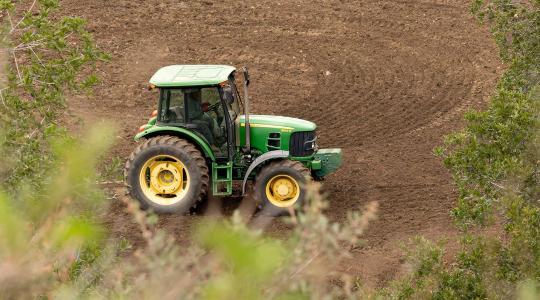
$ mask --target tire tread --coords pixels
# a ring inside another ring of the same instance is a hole
[[[128,192],[132,197],[136,198],[129,183],[130,182],[129,173],[135,159],[141,152],[150,147],[158,145],[163,145],[170,146],[181,149],[190,155],[195,162],[201,173],[201,192],[191,208],[195,208],[208,194],[210,177],[209,176],[209,170],[207,166],[206,161],[201,152],[191,143],[184,139],[175,136],[167,135],[160,135],[162,136],[153,137],[146,140],[143,143],[139,144],[131,154],[126,162],[124,170],[124,178],[127,186]]]
[[[280,160],[278,161],[274,161],[263,167],[260,172],[255,179],[255,183],[259,182],[270,173],[275,169],[283,167],[293,169],[300,173],[306,180],[308,182],[312,180],[312,176],[311,175],[310,170],[301,163],[297,161],[287,160]],[[264,199],[261,199],[261,193],[258,191],[254,191],[255,201],[260,205],[264,204]],[[257,184],[254,185],[257,186]]]

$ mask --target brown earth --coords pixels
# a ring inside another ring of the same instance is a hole
[[[343,263],[343,269],[374,287],[403,272],[400,244],[418,234],[437,239],[455,235],[449,213],[456,197],[449,174],[431,150],[441,142],[443,135],[462,126],[461,116],[466,109],[482,107],[488,99],[502,67],[488,31],[468,14],[469,0],[443,0],[271,1],[197,1],[153,0],[149,1],[61,0],[66,13],[86,18],[99,45],[113,56],[112,62],[98,66],[103,82],[93,96],[71,98],[65,120],[74,129],[104,119],[114,122],[119,129],[118,142],[112,154],[125,159],[135,146],[132,137],[156,105],[156,95],[145,90],[147,80],[161,66],[172,64],[214,64],[249,65],[252,76],[252,107],[254,113],[286,115],[311,120],[317,123],[322,147],[342,147],[345,155],[344,165],[335,175],[329,176],[325,184],[331,204],[328,214],[335,221],[344,219],[347,211],[360,209],[369,201],[380,201],[379,220],[372,223],[366,238],[366,246],[353,253],[355,258]],[[137,229],[119,203],[113,203],[107,218],[115,236],[128,238],[136,244],[140,239]],[[169,217],[162,217],[160,224],[185,243],[196,217]],[[268,230],[272,233],[288,231],[281,221],[274,221]]]

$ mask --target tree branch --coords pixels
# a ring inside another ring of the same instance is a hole
[[[16,56],[14,51],[12,51],[12,53],[14,60],[17,72],[17,74],[20,82],[21,81],[22,83],[22,79],[19,68]]]

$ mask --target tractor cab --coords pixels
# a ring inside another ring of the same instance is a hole
[[[287,211],[301,204],[306,195],[305,185],[309,180],[320,179],[336,170],[341,165],[341,149],[319,149],[317,142],[316,125],[309,121],[288,117],[264,115],[249,115],[249,73],[245,67],[242,72],[243,98],[240,97],[235,75],[239,74],[234,67],[219,65],[174,65],[159,69],[150,80],[151,88],[157,91],[157,110],[148,123],[140,127],[134,140],[145,140],[132,154],[126,164],[126,179],[131,195],[140,202],[142,208],[151,208],[157,212],[185,212],[208,196],[227,196],[233,194],[233,181],[242,181],[240,195],[245,195],[247,182],[254,182],[254,195],[259,205],[280,212]]]
[[[213,150],[216,157],[223,158],[229,158],[228,147],[228,125],[234,116],[240,113],[232,109],[230,113],[228,108],[222,100],[222,96],[224,93],[222,87],[213,87],[168,88],[164,88],[160,89],[157,119],[156,123],[160,125],[180,127],[184,127],[195,132],[207,142]]]
[[[235,85],[234,73],[225,67],[217,66],[209,66],[205,69],[197,65],[198,73],[185,67],[178,72],[175,78],[181,77],[185,79],[190,73],[192,79],[189,85],[166,86],[160,82],[160,78],[165,76],[158,72],[150,82],[155,82],[154,89],[157,85],[159,92],[159,97],[156,124],[162,126],[182,127],[192,131],[204,140],[211,148],[217,160],[227,160],[231,158],[234,151],[234,121],[240,116],[241,110],[240,98]],[[230,72],[225,80],[216,76],[224,73]],[[209,77],[216,77],[215,81],[210,84]],[[207,80],[200,80],[203,74]],[[169,72],[162,69],[161,72]]]

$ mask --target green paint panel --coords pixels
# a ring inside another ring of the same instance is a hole
[[[150,83],[158,87],[179,87],[196,86],[215,85],[227,80],[229,76],[235,69],[235,67],[223,65],[173,65],[164,67],[157,71],[150,80]]]

